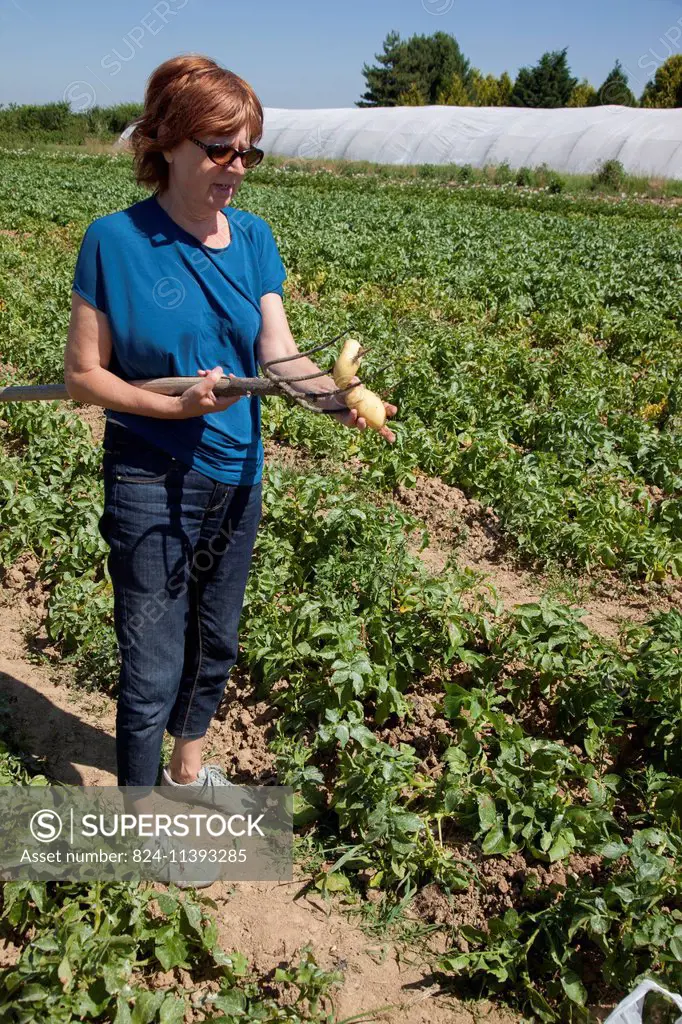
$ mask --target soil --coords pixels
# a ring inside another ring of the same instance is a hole
[[[78,404],[72,401],[64,401],[62,404],[64,411],[71,411],[76,413],[90,428],[94,444],[101,445],[103,438],[106,419],[103,408],[95,405],[83,404]]]
[[[21,947],[14,944],[11,940],[0,937],[0,970],[6,968],[10,967],[17,963],[20,958],[21,952]]]
[[[524,902],[521,897],[525,879],[535,874],[539,886],[559,894],[570,871],[599,880],[600,857],[574,855],[561,865],[532,864],[520,853],[507,858],[485,857],[467,837],[450,834],[444,840],[477,870],[481,882],[449,897],[434,883],[419,891],[405,917],[441,926],[422,943],[421,952],[389,937],[372,939],[345,913],[341,902],[327,903],[321,895],[305,890],[309,879],[297,864],[291,882],[215,883],[203,892],[218,904],[216,916],[220,943],[225,952],[239,950],[267,985],[276,967],[297,962],[299,951],[309,942],[320,968],[343,971],[343,981],[333,995],[338,1020],[362,1011],[370,1012],[386,1006],[393,1008],[371,1018],[391,1024],[474,1024],[482,1016],[491,1024],[513,1024],[521,1018],[503,1005],[481,1000],[468,1004],[443,991],[432,965],[448,948],[466,950],[467,942],[457,931],[464,923],[486,930],[488,919]],[[6,575],[0,590],[0,684],[11,704],[16,727],[15,740],[36,766],[52,779],[74,785],[116,785],[115,745],[115,701],[103,694],[87,693],[69,685],[69,667],[32,664],[24,637],[35,631],[44,601],[33,580],[36,565],[31,556],[22,556]],[[206,739],[206,760],[219,759],[236,782],[268,784],[272,779],[272,759],[266,745],[274,714],[270,706],[255,699],[246,680],[232,678]],[[424,691],[410,695],[411,715],[407,726],[384,729],[392,742],[410,741],[427,764],[436,762],[435,753],[448,726],[441,714],[435,678],[432,693],[426,679]],[[217,990],[217,981],[193,979],[188,972],[178,969],[155,974],[147,983],[160,988],[179,982],[198,997]],[[0,968],[16,964],[22,948],[0,938]],[[599,1020],[614,1008],[613,1000],[593,1009]],[[187,1022],[201,1019],[200,1011],[185,1017]],[[167,887],[152,883],[160,893]]]
[[[465,953],[469,948],[466,939],[457,932],[464,924],[487,932],[490,918],[503,916],[510,907],[521,911],[532,899],[528,892],[523,892],[529,881],[539,889],[547,891],[556,898],[566,887],[568,876],[590,877],[596,884],[603,876],[603,859],[595,855],[572,855],[562,862],[544,865],[532,861],[521,853],[514,853],[507,857],[484,856],[476,845],[461,837],[452,836],[449,843],[456,844],[457,855],[474,865],[478,878],[478,884],[473,879],[467,889],[448,895],[435,882],[426,886],[416,895],[410,911],[424,921],[448,925],[456,947]]]
[[[410,536],[411,550],[421,558],[432,573],[437,574],[444,570],[449,561],[460,569],[469,568],[482,575],[482,585],[490,584],[505,607],[538,601],[555,583],[545,575],[519,566],[515,553],[506,540],[493,510],[466,496],[462,491],[436,478],[418,474],[414,487],[397,486],[395,499],[425,524],[429,532],[429,545],[419,552],[420,537]],[[601,579],[584,577],[578,585],[582,592],[579,606],[585,610],[583,621],[588,628],[605,637],[616,638],[623,624],[643,622],[656,611],[665,611],[682,605],[682,581],[670,579],[661,584],[641,584],[635,592],[628,591],[615,575],[605,574]]]
[[[395,1007],[375,1018],[388,1023],[408,1021],[412,1024],[471,1024],[480,1012],[493,1024],[511,1023],[520,1019],[510,1011],[486,1001],[476,1002],[475,1014],[450,994],[443,994],[427,966],[416,963],[414,955],[404,954],[389,940],[371,940],[336,911],[314,896],[301,895],[299,879],[292,884],[239,884],[232,895],[213,894],[217,883],[207,891],[219,904],[219,940],[226,951],[233,949],[250,952],[253,966],[263,978],[269,976],[274,967],[292,960],[305,941],[311,944],[319,967],[329,970],[342,970],[345,979],[335,998],[335,1007],[339,1019],[364,1011],[378,1010],[382,1005]]]

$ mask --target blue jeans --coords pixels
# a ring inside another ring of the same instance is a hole
[[[261,516],[261,484],[232,485],[214,481],[120,425],[107,421],[103,445],[105,505],[98,529],[110,547],[107,563],[114,591],[114,620],[121,658],[116,723],[118,786],[156,786],[165,729],[174,737],[197,738],[204,736],[218,707],[238,652],[238,629],[255,539]]]

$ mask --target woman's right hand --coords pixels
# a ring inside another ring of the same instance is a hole
[[[179,405],[179,419],[185,419],[201,415],[223,411],[238,402],[245,395],[239,395],[223,398],[217,398],[213,391],[213,385],[223,377],[222,367],[218,366],[209,371],[200,369],[197,374],[205,378],[191,387],[178,397]],[[232,378],[235,374],[231,373],[227,375]]]

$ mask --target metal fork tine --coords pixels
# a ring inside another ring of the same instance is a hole
[[[303,356],[309,356],[331,346],[351,330],[351,328],[348,328],[330,340],[314,347],[297,353],[293,355],[270,360],[262,364],[263,369],[269,368],[275,364],[286,362],[301,358]],[[297,378],[287,378],[293,380]]]
[[[301,391],[296,393],[303,397],[314,400],[319,400],[342,394],[344,394],[357,386],[356,384],[351,384],[343,388],[339,388],[322,392],[313,392]],[[292,381],[296,381],[298,378],[283,378],[287,384]]]
[[[312,374],[302,375],[297,377],[293,376],[287,376],[285,379],[290,382],[298,382],[329,375],[331,371],[323,370]],[[276,372],[273,376],[280,376]],[[271,366],[268,362],[267,367]],[[266,367],[264,364],[264,370]]]
[[[316,392],[310,393],[309,397],[315,398],[316,399],[327,398],[331,396],[336,396],[347,392],[358,386],[357,384],[351,384],[343,388],[339,388],[324,392]]]
[[[294,377],[286,377],[287,382],[299,382],[317,378],[321,376],[325,376],[330,375],[329,371],[324,370],[316,373]],[[394,365],[390,362],[377,369],[372,371],[371,377],[376,377],[392,365]],[[347,390],[358,385],[352,384],[343,389],[338,389],[335,391],[321,393],[327,395],[333,395]],[[305,393],[309,398],[314,395],[319,396],[320,393]]]
[[[293,355],[273,359],[261,364],[264,373],[289,399],[294,401],[302,407],[314,412],[331,414],[345,411],[342,403],[338,409],[320,409],[317,403],[321,400],[331,397],[342,396],[356,387],[357,383],[352,383],[343,388],[337,388],[330,391],[320,392],[312,392],[296,391],[290,385],[332,374],[331,371],[320,371],[310,374],[288,377],[284,377],[271,368],[275,365],[308,356],[328,348],[333,345],[352,330],[351,326],[330,340],[308,349],[298,352]],[[366,348],[359,351],[362,356],[368,349]]]

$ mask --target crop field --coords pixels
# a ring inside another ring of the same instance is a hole
[[[408,1010],[396,985],[383,1020],[413,1024],[491,1020],[591,1021],[646,976],[682,991],[682,207],[621,201],[608,203],[510,187],[449,188],[443,181],[399,181],[269,165],[248,174],[235,205],[262,215],[273,228],[287,272],[284,306],[300,349],[347,330],[369,347],[361,379],[398,407],[393,445],[275,400],[263,399],[264,509],[241,624],[239,659],[212,734],[227,771],[245,782],[294,786],[297,862],[317,900],[420,957],[430,990]],[[15,953],[0,975],[0,1019],[7,1022],[308,1021],[373,1020],[370,987],[349,996],[350,973],[311,945],[272,962],[230,945],[229,909],[202,895],[116,883],[12,882],[0,894],[0,931]],[[68,402],[0,403],[0,579],[3,613],[16,603],[17,566],[30,566],[19,586],[41,596],[23,633],[25,658],[69,681],[71,717],[95,699],[114,701],[119,671],[106,547],[97,527],[103,504],[100,410]],[[61,382],[74,262],[83,232],[93,218],[125,207],[147,194],[133,184],[129,156],[0,150],[0,385]],[[53,773],[14,736],[15,707],[6,694],[0,707],[0,782],[45,782]]]

